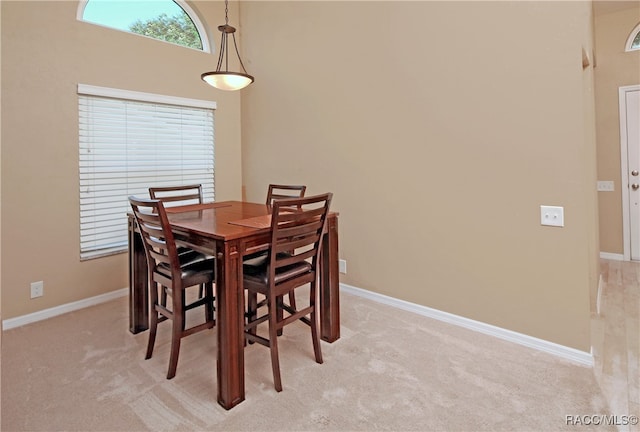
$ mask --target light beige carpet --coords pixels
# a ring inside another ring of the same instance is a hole
[[[279,340],[284,391],[277,394],[273,388],[268,349],[254,344],[245,350],[246,374],[246,401],[227,412],[216,403],[215,329],[184,338],[176,379],[167,380],[169,322],[161,324],[153,359],[144,361],[147,333],[133,335],[128,332],[127,298],[118,300],[5,332],[2,338],[2,431],[177,431],[224,430],[366,431],[381,430],[406,431],[518,431],[595,430],[593,426],[573,426],[566,423],[566,415],[611,414],[591,369],[534,350],[343,293],[341,339],[334,344],[322,343],[325,364],[315,364],[308,327],[300,323],[287,327]],[[596,430],[616,430],[601,426]]]

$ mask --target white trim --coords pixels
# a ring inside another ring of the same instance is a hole
[[[640,47],[636,48],[632,48],[631,46],[636,36],[640,31],[640,22],[631,32],[625,44],[625,52],[636,51],[640,49]]]
[[[581,351],[576,349],[526,335],[474,320],[391,297],[341,283],[339,288],[344,292],[424,316],[455,325],[512,342],[557,356],[585,366],[593,367],[594,359],[592,353]]]
[[[628,187],[629,183],[628,148],[626,128],[627,128],[626,111],[626,92],[636,91],[640,90],[640,85],[627,86],[619,87],[619,110],[620,132],[621,171],[621,182],[622,206],[623,228],[623,261],[631,261],[631,249],[630,245],[631,241],[630,227]]]
[[[594,362],[593,355],[589,353],[491,325],[456,315],[373,292],[342,283],[340,283],[340,289],[347,293],[383,304],[472,330],[535,349],[584,365],[593,367]],[[129,295],[129,288],[123,288],[108,293],[40,311],[14,318],[3,320],[1,329],[6,330],[36,322],[88,307],[93,306]]]
[[[202,21],[196,12],[183,0],[173,0],[189,17],[195,26],[202,43],[202,52],[213,53],[213,45],[210,45],[209,36]],[[83,18],[86,7],[89,0],[79,0],[76,17],[77,20],[90,24],[95,25],[144,37],[175,45],[181,46],[185,48],[193,49],[195,48],[188,47],[159,39],[142,35],[132,32],[84,20]],[[199,51],[201,50],[197,49],[195,50]]]
[[[203,48],[202,49],[204,52],[213,53],[213,46],[209,42],[209,36],[203,23],[200,19],[197,13],[188,5],[186,1],[182,0],[173,0],[178,6],[182,8],[192,21],[196,28],[201,40]]]
[[[602,274],[600,274],[597,292],[596,305],[596,315],[600,315],[601,304],[601,300],[603,283],[603,278]]]
[[[625,261],[625,258],[623,254],[612,253],[606,252],[600,252],[600,258],[602,259],[606,259],[616,261]]]
[[[84,21],[83,18],[85,9],[87,4],[89,0],[79,0],[78,5],[77,11],[76,18],[79,21]]]
[[[2,330],[7,330],[47,319],[77,310],[107,302],[125,296],[129,295],[129,288],[123,288],[118,290],[70,303],[65,304],[18,317],[7,319],[2,321]]]
[[[179,97],[150,93],[127,90],[104,87],[83,84],[79,83],[77,89],[77,93],[94,96],[98,96],[121,99],[147,102],[181,106],[186,106],[207,109],[216,109],[217,105],[215,101],[204,100]]]

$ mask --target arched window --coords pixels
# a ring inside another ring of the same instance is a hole
[[[184,0],[121,1],[109,0],[80,0],[77,17],[79,20],[153,38],[175,44],[204,51],[211,52],[204,26],[195,13]]]
[[[625,51],[629,51],[640,50],[640,22],[633,30],[630,34],[625,47]]]

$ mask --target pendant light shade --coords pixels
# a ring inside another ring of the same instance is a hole
[[[219,56],[216,71],[203,73],[201,77],[205,82],[214,87],[219,89],[228,91],[239,90],[249,85],[254,81],[254,77],[247,73],[240,57],[236,42],[235,35],[236,29],[228,24],[228,0],[225,0],[225,25],[221,25],[217,28],[222,32]],[[243,72],[233,72],[228,70],[229,56],[229,51],[228,47],[229,39],[229,35],[231,35],[235,52],[237,56],[239,64]]]
[[[242,89],[250,84],[254,81],[254,78],[249,75],[245,74],[230,72],[210,72],[202,74],[202,79],[213,87],[223,90],[229,90],[229,91]]]

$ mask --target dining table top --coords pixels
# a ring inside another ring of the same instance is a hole
[[[270,232],[271,207],[263,204],[240,201],[223,201],[203,204],[195,204],[170,207],[166,208],[169,221],[173,229],[180,229],[194,233],[216,240],[228,241],[245,237],[251,235]],[[331,212],[329,217],[335,217],[337,213]]]
[[[249,234],[255,234],[257,230],[269,231],[270,225],[260,227],[243,225],[242,221],[258,217],[266,218],[270,216],[271,212],[270,208],[265,204],[252,203],[239,201],[223,201],[218,202],[170,207],[166,208],[169,221],[173,228],[188,230],[213,239],[226,241],[244,237]]]

